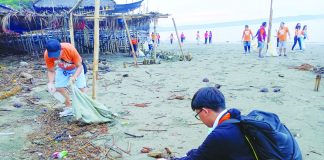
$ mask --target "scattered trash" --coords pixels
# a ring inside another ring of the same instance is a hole
[[[30,65],[26,62],[22,61],[19,63],[21,67],[24,67]]]
[[[215,84],[215,88],[220,89],[221,87],[221,85],[219,84]]]
[[[208,78],[204,78],[203,81],[204,82],[209,82],[209,79]]]
[[[61,141],[70,139],[73,137],[71,135],[67,134],[67,130],[64,130],[63,133],[56,135],[54,138],[55,141]]]
[[[147,147],[143,147],[141,150],[141,153],[148,153],[152,151],[152,148]]]
[[[0,100],[2,100],[10,97],[15,95],[21,91],[23,89],[19,86],[17,86],[13,88],[9,91],[5,92],[0,95]]]
[[[291,67],[294,69],[300,70],[303,71],[309,71],[313,69],[315,67],[309,64],[305,63],[306,64],[303,64],[299,66]]]
[[[273,92],[280,92],[280,88],[275,88],[274,87]]]
[[[284,75],[282,74],[277,75],[280,77],[284,77]]]
[[[31,74],[24,72],[20,74],[20,77],[25,78],[28,80],[33,79],[33,76]]]
[[[68,153],[68,151],[62,151],[60,152],[55,152],[52,154],[52,158],[55,159],[62,159],[67,157]]]
[[[129,77],[129,75],[128,74],[124,74],[121,76],[125,77]]]
[[[150,152],[147,154],[149,157],[158,158],[163,158],[163,153],[161,152]]]
[[[131,103],[127,105],[132,106],[134,106],[144,108],[144,107],[148,107],[148,104],[151,104],[151,102],[147,102],[145,103]]]
[[[16,108],[20,108],[24,105],[22,103],[18,102],[14,102],[13,106]]]
[[[123,133],[134,138],[143,138],[144,136],[145,135],[140,135],[140,136],[132,134],[125,132]]]
[[[175,99],[182,100],[186,99],[183,97],[185,96],[173,95],[169,97],[168,100],[174,100]]]
[[[266,88],[262,88],[261,90],[260,88],[260,92],[266,92],[270,91]]]

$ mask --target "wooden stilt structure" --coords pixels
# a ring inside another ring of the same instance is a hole
[[[74,47],[75,45],[74,33],[73,22],[73,12],[70,13],[69,24],[70,38],[70,42]]]
[[[98,70],[99,52],[99,14],[100,4],[100,0],[95,0],[95,4],[94,21],[94,50],[93,67],[93,79],[92,88],[92,98],[95,99],[96,99],[96,81],[98,77]]]
[[[157,31],[156,33],[157,20],[158,19],[154,18],[154,34],[153,32],[154,36],[153,51],[153,59],[156,60],[156,54],[157,40]]]
[[[273,10],[272,6],[273,4],[273,0],[271,0],[270,9],[270,14],[269,21],[268,30],[267,45],[267,51],[269,48],[269,44],[271,40],[271,36],[272,22]]]
[[[184,55],[182,47],[178,33],[178,32],[174,18],[172,18],[172,19],[174,26],[177,38],[179,45],[179,47],[183,57],[184,57],[184,62],[186,59]]]
[[[134,60],[134,63],[136,67],[137,65],[137,59],[136,54],[134,50],[134,47],[133,47],[131,38],[128,26],[126,20],[125,16],[124,15],[123,13],[123,20],[125,24],[125,27],[127,35],[131,49]]]

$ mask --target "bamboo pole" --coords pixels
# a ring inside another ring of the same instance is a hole
[[[100,4],[100,0],[95,0],[95,4],[94,21],[94,51],[93,68],[93,79],[92,98],[95,99],[96,99],[96,82],[98,75],[98,69],[99,51],[99,14]]]
[[[123,21],[124,21],[127,34],[127,35],[130,45],[132,52],[132,54],[134,58],[134,63],[136,67],[138,65],[137,62],[136,54],[134,50],[134,47],[133,47],[131,39],[130,34],[126,20],[124,14],[123,15]]]
[[[172,19],[174,26],[177,38],[180,50],[183,56],[184,62],[186,59],[184,55],[181,43],[179,37],[178,32],[174,18],[172,18]]]
[[[269,48],[269,44],[271,40],[271,36],[272,22],[273,10],[272,5],[273,7],[273,0],[271,0],[270,9],[269,25],[268,30],[267,45],[267,51]]]
[[[75,46],[74,32],[73,23],[73,14],[71,11],[70,15],[69,22],[70,38],[70,41],[73,46]]]

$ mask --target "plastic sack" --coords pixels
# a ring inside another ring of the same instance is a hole
[[[72,94],[72,107],[74,116],[76,120],[81,121],[87,123],[100,123],[113,122],[115,117],[108,109],[107,107],[100,103],[96,101],[95,101],[77,88],[76,85],[72,84],[71,86]]]

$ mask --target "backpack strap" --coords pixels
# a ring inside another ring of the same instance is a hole
[[[250,149],[252,152],[254,156],[255,160],[260,160],[257,155],[256,151],[253,146],[252,143],[249,138],[245,133],[242,126],[241,121],[237,119],[230,119],[225,121],[222,123],[233,124],[238,124],[239,127],[245,139],[248,144]]]

